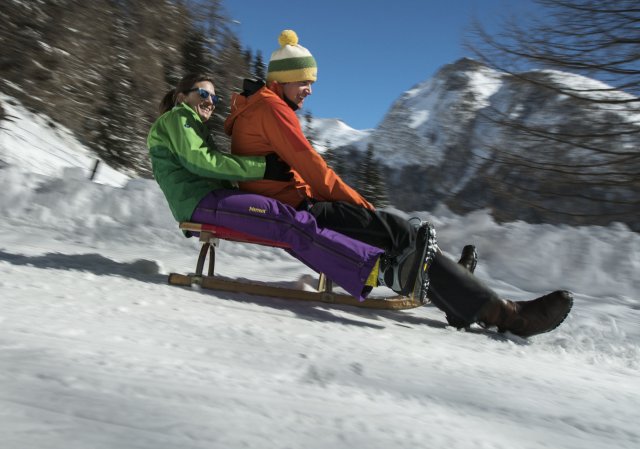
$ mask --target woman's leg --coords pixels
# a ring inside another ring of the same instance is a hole
[[[200,201],[191,218],[195,222],[223,226],[258,237],[289,244],[293,254],[317,272],[322,272],[352,295],[361,299],[366,280],[383,250],[340,234],[332,230],[319,227],[312,215],[305,211],[297,211],[292,207],[267,197],[233,190],[215,190]]]
[[[384,249],[385,253],[381,260],[379,282],[401,295],[408,295],[414,288],[420,265],[428,243],[425,236],[422,223],[412,224],[404,218],[393,214],[371,210],[345,202],[315,202],[309,208],[309,212],[315,216],[319,226],[329,228],[353,238]]]

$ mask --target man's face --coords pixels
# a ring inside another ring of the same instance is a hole
[[[308,80],[308,81],[291,82],[282,84],[284,96],[289,100],[298,106],[298,108],[302,108],[304,101],[306,97],[312,94],[312,87],[313,81]]]

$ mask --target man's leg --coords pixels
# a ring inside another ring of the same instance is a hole
[[[218,190],[212,192],[200,201],[191,218],[194,222],[205,223],[227,227],[258,237],[289,244],[293,254],[317,272],[322,272],[352,295],[361,299],[366,280],[383,251],[370,245],[318,226],[314,217],[306,211],[299,211],[274,199],[233,190]]]
[[[475,322],[480,322],[487,326],[495,326],[501,331],[507,331],[523,337],[527,337],[550,331],[561,324],[571,309],[573,302],[573,295],[567,291],[556,291],[533,300],[518,302],[502,299],[490,288],[467,270],[442,254],[437,254],[428,271],[430,282],[428,296],[434,305],[446,313],[449,324],[459,328],[466,327]]]
[[[415,227],[405,219],[394,214],[378,211],[372,211],[363,207],[340,201],[341,202],[318,202],[312,205],[309,211],[315,218],[320,227],[328,228],[350,237],[383,249],[389,257],[395,257],[401,254],[407,248],[414,244],[417,232]]]

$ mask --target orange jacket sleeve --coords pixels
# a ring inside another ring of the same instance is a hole
[[[344,201],[373,210],[374,206],[363,198],[360,194],[348,185],[330,168],[323,159],[310,144],[303,133],[298,119],[294,111],[285,104],[272,103],[273,114],[269,114],[265,117],[264,130],[269,140],[273,144],[275,151],[283,161],[290,165],[295,172],[311,187],[313,199],[326,201]]]

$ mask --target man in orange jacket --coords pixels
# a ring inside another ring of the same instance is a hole
[[[312,92],[312,84],[317,80],[317,64],[310,52],[299,44],[297,35],[292,30],[284,30],[279,37],[280,48],[272,53],[268,68],[267,83],[245,81],[243,93],[232,96],[231,114],[225,122],[225,132],[232,137],[232,153],[239,155],[265,155],[274,152],[293,169],[294,178],[288,182],[261,180],[239,183],[242,190],[274,198],[301,210],[307,210],[315,217],[318,225],[385,250],[380,263],[379,283],[401,294],[418,291],[422,300],[430,299],[436,306],[446,312],[449,323],[457,327],[465,327],[477,321],[523,336],[528,336],[551,330],[560,324],[571,308],[572,298],[569,292],[558,291],[531,301],[517,302],[504,300],[470,273],[475,265],[475,257],[468,257],[457,264],[438,251],[433,228],[429,222],[412,223],[396,215],[379,211],[331,170],[305,137],[295,112]]]
[[[308,50],[298,44],[297,36],[292,30],[285,30],[278,39],[282,48],[273,53],[268,70],[267,87],[262,83],[245,80],[244,93],[233,95],[231,113],[225,122],[225,130],[232,138],[232,154],[258,156],[274,152],[291,167],[295,177],[289,182],[252,181],[239,183],[241,189],[273,198],[301,210],[307,210],[316,217],[319,226],[328,228],[383,249],[389,259],[413,261],[416,252],[422,254],[427,241],[417,242],[421,223],[415,225],[396,215],[375,211],[374,206],[348,185],[332,170],[310,144],[303,133],[295,111],[302,107],[306,97],[312,93],[312,84],[317,78],[317,68],[315,60]],[[415,276],[409,278],[405,275],[402,280],[390,281],[385,284],[404,294],[413,289]]]

